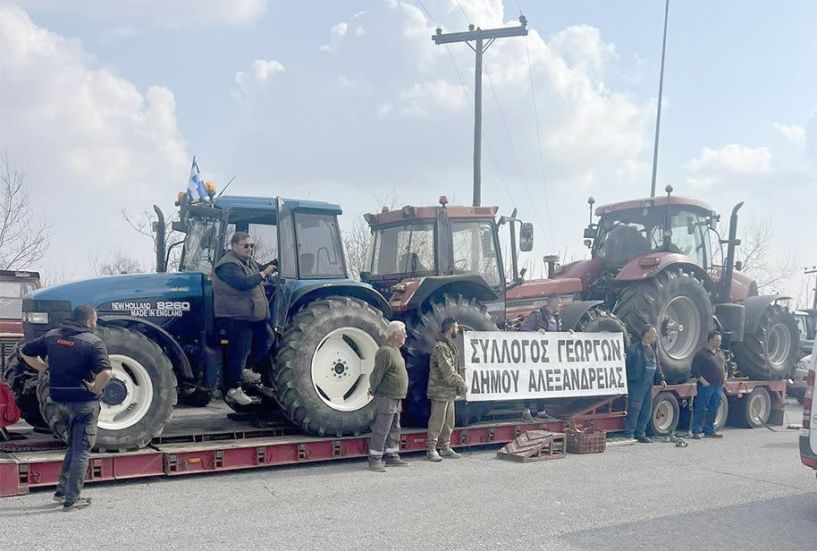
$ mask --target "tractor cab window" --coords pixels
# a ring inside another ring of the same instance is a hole
[[[207,273],[211,273],[216,256],[221,246],[219,242],[219,229],[221,222],[215,218],[193,218],[190,222],[184,243],[180,266],[182,271]]]
[[[268,263],[277,258],[277,251],[278,247],[277,236],[277,227],[275,224],[255,223],[242,224],[243,229],[238,230],[236,224],[230,223],[227,227],[224,238],[223,251],[225,252],[231,249],[231,239],[233,234],[237,231],[243,231],[249,234],[252,238],[255,244],[253,255],[254,260],[263,265]]]
[[[339,229],[336,216],[332,214],[311,213],[295,211],[294,216],[298,261],[299,275],[301,279],[322,278],[346,278],[346,273]]]
[[[452,226],[452,240],[454,267],[455,273],[475,273],[481,275],[490,286],[500,286],[502,277],[498,263],[492,224],[486,221],[453,221]]]
[[[422,223],[403,226],[396,226],[375,230],[373,234],[370,269],[371,275],[380,276],[392,274],[405,274],[426,273],[436,271],[434,248],[434,229],[432,223]]]
[[[0,319],[7,319],[20,320],[22,317],[22,297],[35,290],[34,284],[29,282],[9,281],[0,281]]]

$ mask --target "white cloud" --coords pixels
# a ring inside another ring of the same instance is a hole
[[[79,15],[104,20],[129,21],[143,21],[147,23],[169,28],[177,28],[207,26],[230,26],[251,24],[260,18],[267,10],[269,0],[129,0],[114,2],[101,2],[97,0],[73,0],[69,2],[62,0],[26,0],[25,7],[32,13],[50,13]]]
[[[176,181],[181,188],[186,178],[188,158],[185,143],[177,126],[174,94],[162,86],[150,86],[144,94],[129,81],[108,69],[97,67],[78,42],[66,39],[34,24],[25,12],[15,7],[0,7],[0,73],[4,78],[0,90],[0,126],[3,130],[0,147],[26,171],[27,183],[38,207],[60,231],[54,234],[51,250],[76,262],[89,235],[99,236],[103,242],[110,228],[121,224],[119,209],[123,207],[140,210],[161,199],[159,192],[172,196],[173,190],[166,187],[168,182]],[[104,244],[94,240],[87,245],[100,247]]]
[[[773,126],[778,132],[794,144],[801,145],[806,142],[806,134],[805,130],[802,126],[794,125],[787,125],[779,123],[774,123]]]
[[[251,65],[247,72],[242,71],[238,71],[235,76],[235,81],[241,94],[246,94],[251,92],[258,86],[260,86],[267,82],[270,78],[279,73],[285,72],[285,67],[279,62],[275,60],[256,60]]]
[[[557,33],[547,43],[555,55],[562,57],[568,64],[579,70],[595,76],[601,76],[605,67],[616,57],[615,45],[603,42],[599,29],[588,25],[579,25],[569,27]]]
[[[365,34],[365,30],[363,26],[361,25],[357,25],[354,31],[354,35],[357,37],[361,37]]]
[[[742,183],[748,184],[759,179],[764,179],[775,172],[772,152],[766,147],[750,147],[737,144],[730,144],[718,149],[704,148],[699,156],[687,162],[685,167],[689,175],[688,183],[694,186],[705,187],[734,181],[738,177]]]
[[[439,111],[450,113],[462,109],[468,105],[467,90],[460,85],[456,85],[444,80],[414,84],[411,88],[400,93],[397,99],[397,113],[406,116],[429,116],[433,113]]]
[[[117,40],[128,38],[141,34],[142,30],[136,27],[128,25],[122,25],[113,27],[102,32],[99,39],[103,42],[113,42]]]
[[[331,54],[335,54],[346,36],[348,30],[348,26],[346,22],[341,22],[331,27],[330,34],[329,43],[320,46],[318,50]]]

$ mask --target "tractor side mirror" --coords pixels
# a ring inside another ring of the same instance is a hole
[[[737,261],[736,261],[734,265],[734,269],[737,271],[741,271],[743,268],[743,262],[739,260]]]
[[[520,230],[520,250],[523,252],[530,252],[533,248],[533,223],[522,223]]]
[[[186,222],[180,221],[173,221],[171,225],[172,229],[177,232],[182,233],[187,233],[189,228],[188,224]]]
[[[586,239],[594,239],[596,236],[596,228],[592,226],[589,226],[584,229],[583,236]]]

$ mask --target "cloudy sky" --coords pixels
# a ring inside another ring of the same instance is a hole
[[[50,246],[42,272],[75,278],[90,273],[89,258],[121,251],[150,263],[151,244],[122,223],[121,208],[137,214],[155,202],[170,210],[175,193],[185,187],[192,155],[196,155],[204,177],[222,184],[236,175],[231,193],[313,198],[341,203],[345,225],[394,196],[402,203],[433,204],[442,192],[460,204],[471,201],[473,54],[466,45],[435,46],[430,37],[436,27],[462,31],[471,22],[483,28],[515,24],[521,10],[529,20],[529,37],[498,40],[485,55],[483,203],[498,205],[505,214],[513,208],[536,225],[536,256],[555,250],[571,259],[585,256],[580,233],[587,220],[585,198],[591,194],[601,203],[648,195],[664,1],[646,0],[549,2],[485,0],[276,1],[272,0],[74,0],[0,0],[0,148],[25,172],[38,217],[53,226]],[[658,184],[673,183],[677,193],[702,197],[724,214],[742,199],[744,219],[768,220],[774,232],[776,260],[795,253],[798,269],[817,263],[817,70],[816,3],[808,1],[687,0],[671,4]],[[788,292],[802,293],[802,277],[790,282]]]

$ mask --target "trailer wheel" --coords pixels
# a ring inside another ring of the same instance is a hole
[[[767,423],[771,413],[772,407],[772,401],[771,396],[766,388],[762,387],[757,387],[742,398],[733,402],[732,415],[732,425],[748,428],[755,428],[763,426]]]
[[[35,428],[48,430],[48,425],[42,416],[37,395],[38,373],[32,369],[25,369],[21,374],[16,372],[22,360],[19,356],[19,346],[14,351],[6,360],[4,375],[4,379],[14,393],[16,402],[21,412],[22,418],[30,425]]]
[[[799,331],[796,320],[793,315],[778,305],[771,305],[764,313],[760,321],[757,331],[750,333],[745,333],[743,341],[733,345],[735,357],[738,367],[744,375],[763,380],[777,380],[786,378],[792,374],[798,359],[799,343]]]
[[[713,308],[708,294],[702,283],[690,273],[679,268],[665,270],[652,279],[628,284],[621,293],[613,312],[625,323],[634,336],[638,336],[646,323],[656,325],[658,332],[658,348],[659,358],[668,383],[672,384],[685,382],[689,377],[691,362],[694,354],[704,346],[713,318]]]
[[[101,451],[120,451],[143,448],[155,437],[159,436],[172,415],[177,399],[176,378],[170,361],[157,344],[138,332],[118,327],[98,327],[96,333],[105,343],[113,371],[113,375],[102,396],[98,425],[96,448]],[[50,374],[48,370],[40,374],[38,390],[41,412],[55,435],[63,440],[67,440],[67,428],[57,414],[56,405],[50,398]]]
[[[469,300],[460,295],[446,295],[442,301],[431,304],[431,308],[410,326],[406,348],[407,352],[407,365],[409,369],[409,389],[405,417],[407,422],[420,426],[426,426],[430,412],[430,402],[427,397],[430,354],[436,341],[440,336],[440,326],[443,320],[450,317],[457,321],[462,331],[497,331],[497,325],[488,313],[486,307],[473,299]],[[491,409],[497,408],[497,402],[457,402],[455,406],[456,426],[465,426],[478,422]]]
[[[373,370],[376,351],[386,340],[387,322],[379,311],[360,299],[335,297],[313,301],[303,308],[293,317],[277,352],[276,365],[273,376],[278,400],[289,419],[308,433],[320,435],[356,435],[368,431],[373,415],[372,399],[369,393],[369,375]]]
[[[729,417],[730,409],[729,399],[724,392],[721,392],[719,405],[714,422],[714,427],[716,431],[720,431],[727,423]]]
[[[653,402],[652,412],[648,428],[650,434],[656,436],[666,436],[671,434],[676,430],[680,417],[680,407],[678,401],[672,392],[661,392],[655,398]]]

